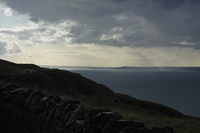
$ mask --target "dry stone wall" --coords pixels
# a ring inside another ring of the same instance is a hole
[[[115,112],[112,112],[107,109],[100,109],[98,110],[94,109],[86,110],[82,104],[77,100],[73,100],[66,97],[52,96],[44,96],[41,91],[32,89],[26,90],[15,84],[0,85],[0,132],[5,133],[173,133],[173,129],[168,127],[158,128],[160,127],[154,127],[150,129],[146,128],[144,124],[136,121],[124,120],[120,114]]]

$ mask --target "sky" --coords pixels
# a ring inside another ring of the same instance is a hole
[[[18,63],[33,63],[38,65],[69,66],[113,67],[128,66],[139,66],[143,67],[156,66],[185,66],[183,67],[191,66],[195,67],[200,65],[200,0],[0,0],[0,58]]]

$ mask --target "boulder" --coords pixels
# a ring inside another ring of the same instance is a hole
[[[53,108],[49,113],[48,116],[48,120],[53,119],[54,119],[55,112],[59,105],[60,104],[56,104]]]
[[[5,100],[8,102],[15,102],[15,99],[17,99],[19,94],[20,93],[24,92],[24,90],[20,88],[19,89],[15,89],[11,91],[7,92],[4,92]]]
[[[81,104],[78,106],[77,106],[76,110],[73,111],[69,118],[67,124],[66,122],[66,126],[72,125],[73,121],[80,120],[84,120],[86,113],[86,111],[83,105]]]
[[[131,127],[127,127],[123,129],[118,133],[153,133],[152,130],[151,130],[147,128],[141,128]]]
[[[54,102],[59,103],[62,101],[62,98],[58,96],[55,96],[53,100]]]
[[[84,120],[73,120],[70,125],[69,125],[66,127],[65,128],[66,131],[64,132],[69,133],[83,133],[83,126]]]
[[[14,91],[13,90],[20,88],[20,86],[16,84],[7,84],[3,86],[2,86],[0,90],[0,92],[1,96],[4,92]]]
[[[53,97],[51,96],[46,96],[42,98],[40,102],[40,105],[46,106],[46,105],[48,101],[53,99]]]
[[[57,119],[61,119],[62,113],[66,106],[67,106],[64,102],[64,104],[60,103],[62,104],[58,104],[58,106],[56,110],[55,109],[55,113],[54,118]]]
[[[119,98],[114,98],[113,101],[119,103],[120,102]]]
[[[95,117],[94,115],[92,129],[91,128],[92,132],[93,133],[100,133],[104,132],[108,125],[111,119],[112,120],[118,120],[122,119],[122,117],[119,113],[109,112],[100,112],[102,113],[98,113]]]
[[[61,118],[63,114],[63,111],[65,113],[73,110],[74,111],[77,107],[77,105],[76,104],[81,102],[79,100],[77,103],[77,100],[73,101],[73,100],[67,98],[67,100],[65,97],[65,99],[60,102],[62,103],[59,103],[57,109],[56,108],[54,118],[57,119],[61,119]],[[67,106],[70,105],[72,106]]]
[[[18,98],[16,100],[17,104],[21,107],[24,107],[26,99],[27,99],[33,90],[34,89],[28,89],[30,90],[25,90],[21,93],[19,93],[18,97],[17,95]]]
[[[151,129],[153,133],[174,133],[173,129],[168,127],[163,127],[165,128],[159,127],[154,127]]]
[[[34,90],[32,89],[30,89],[26,91],[23,93],[23,100],[25,101]]]
[[[16,90],[18,92],[16,97],[14,101],[18,106],[22,106],[19,104],[21,103],[20,99],[21,100],[23,93],[27,90],[25,90],[21,88],[20,88]]]
[[[125,120],[121,119],[123,120],[110,120],[108,124],[105,128],[104,133],[116,133],[114,132],[118,133],[123,129],[127,127],[142,128],[144,128],[144,124],[140,122],[135,121]]]
[[[33,114],[40,114],[44,112],[45,106],[41,105],[36,105],[34,106],[30,109],[30,112]]]
[[[165,130],[170,133],[174,133],[174,130],[170,127],[164,127]]]
[[[100,113],[103,112],[110,112],[110,110],[106,109],[97,109],[99,110],[94,109],[90,109],[86,115],[85,114],[84,126],[83,133],[91,133],[91,130],[93,126],[94,116],[95,116]]]
[[[63,121],[63,123],[67,123],[67,122],[69,118],[69,117],[73,111],[77,108],[77,105],[75,104],[68,104],[65,108],[62,113],[61,118]]]
[[[49,100],[46,105],[45,111],[42,113],[47,116],[54,107],[55,107],[57,103],[56,104],[53,100]]]
[[[75,111],[71,112],[71,115],[70,115],[66,124],[66,128],[67,128],[69,133],[71,132],[74,133],[82,133],[83,131],[84,118],[85,118],[86,111],[83,105],[80,104],[76,109]]]
[[[28,108],[32,107],[31,106],[39,104],[39,101],[45,96],[40,92],[42,91],[37,90],[33,90],[28,97],[25,102],[25,106]]]

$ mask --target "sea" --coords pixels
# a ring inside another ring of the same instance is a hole
[[[149,101],[165,105],[172,108],[177,110],[186,115],[197,117],[200,117],[200,72],[199,68],[125,68],[84,68],[60,68],[67,70],[81,74],[81,75],[98,83],[105,85],[115,92],[120,93],[126,94],[138,99],[143,100]]]

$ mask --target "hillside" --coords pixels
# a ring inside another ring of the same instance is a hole
[[[104,85],[95,82],[82,76],[79,74],[64,70],[44,68],[38,66],[33,64],[18,64],[10,62],[4,60],[0,60],[0,83],[13,83],[18,84],[22,87],[28,89],[38,89],[44,93],[44,94],[51,95],[67,96],[71,98],[80,100],[86,108],[107,108],[113,111],[118,112],[128,119],[143,120],[147,126],[163,126],[169,126],[176,129],[178,131],[183,131],[191,127],[178,127],[177,125],[183,123],[194,122],[193,126],[198,125],[200,122],[199,118],[194,118],[186,116],[179,112],[173,109],[163,105],[154,103],[147,101],[139,100],[130,96],[116,93]],[[169,122],[173,120],[177,122],[173,124]],[[148,123],[149,120],[156,122],[154,123]],[[194,132],[198,130],[199,129],[194,129]],[[167,123],[169,125],[163,125]],[[162,124],[159,122],[163,122]]]

